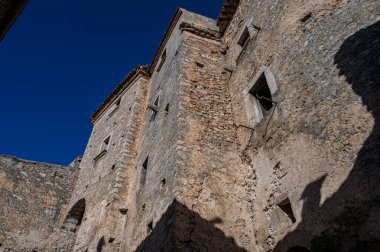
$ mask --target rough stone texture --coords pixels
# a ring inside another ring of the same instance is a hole
[[[70,249],[73,237],[69,234],[63,233],[57,228],[66,207],[75,183],[79,171],[77,167],[67,167],[43,163],[28,161],[8,156],[0,155],[0,240],[1,248],[5,251],[50,251],[49,249],[53,247],[66,250]],[[53,234],[54,238],[50,238]]]
[[[65,228],[51,239],[61,240],[62,231],[76,237],[73,251],[351,251],[380,251],[380,170],[379,152],[380,52],[379,3],[375,0],[296,0],[282,1],[260,0],[227,1],[218,22],[181,9],[177,10],[150,67],[136,67],[92,116],[94,128],[80,166],[82,170],[64,217],[58,224]],[[269,100],[261,101],[262,91]]]
[[[379,39],[379,5],[377,1],[242,1],[223,39],[229,49],[227,53],[227,67],[233,71],[229,85],[236,124],[251,126],[253,130],[242,127],[238,130],[241,158],[251,168],[256,177],[253,188],[252,215],[254,219],[255,240],[259,251],[286,251],[293,246],[303,246],[314,251],[363,251],[379,249],[379,226],[375,216],[379,216],[379,159],[379,142],[376,112],[379,104]],[[252,105],[247,97],[253,78],[262,67],[267,67],[273,73],[278,89],[272,98],[279,104],[260,122],[248,120],[248,111]],[[241,53],[235,43],[246,25],[259,27],[259,32],[248,43]],[[277,204],[289,197],[296,221],[292,222]]]

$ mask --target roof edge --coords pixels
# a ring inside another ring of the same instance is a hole
[[[181,8],[177,8],[173,17],[171,21],[170,22],[169,26],[164,35],[161,41],[151,64],[151,73],[153,72],[155,67],[159,60],[159,57],[163,51],[167,42],[169,39],[173,31],[184,11],[185,10]]]
[[[141,75],[146,77],[150,77],[150,66],[138,66],[132,70],[124,79],[111,93],[97,109],[92,115],[90,120],[93,125],[107,109],[116,99],[119,95],[125,91],[133,82],[137,77]]]

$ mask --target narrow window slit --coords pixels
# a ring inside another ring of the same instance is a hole
[[[291,204],[289,198],[288,198],[278,204],[278,206],[287,216],[292,222],[293,223],[297,222],[293,212]]]
[[[147,233],[150,234],[153,230],[153,221],[149,223],[147,227]]]
[[[301,19],[299,20],[304,23],[312,17],[312,13],[309,13]]]
[[[142,168],[140,174],[140,188],[141,188],[145,185],[147,173],[149,161],[149,157],[147,157],[144,162],[143,161]]]

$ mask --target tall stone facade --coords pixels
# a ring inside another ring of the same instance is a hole
[[[280,1],[258,0],[226,0],[217,21],[180,9],[176,12],[151,65],[137,67],[121,82],[92,116],[93,130],[80,165],[80,173],[64,215],[51,239],[62,242],[63,234],[71,234],[72,251],[361,251],[380,251],[380,245],[380,170],[379,151],[380,55],[380,6],[377,0],[298,0]],[[45,251],[57,251],[50,246]]]

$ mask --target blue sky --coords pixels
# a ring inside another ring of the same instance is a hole
[[[224,0],[142,0],[138,1],[120,0],[35,0],[29,2],[21,15],[0,44],[0,105],[2,109],[0,125],[0,153],[31,160],[41,161],[66,165],[77,156],[83,154],[92,126],[89,121],[90,116],[112,90],[136,65],[150,63],[162,37],[177,7],[181,7],[216,19]]]

